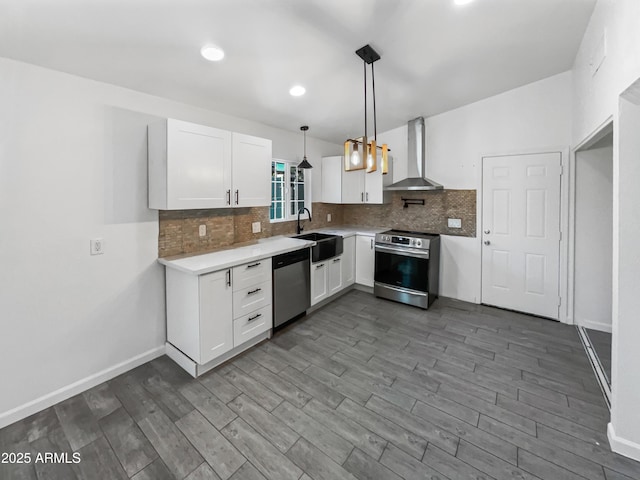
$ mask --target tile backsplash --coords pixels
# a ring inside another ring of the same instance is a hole
[[[393,192],[392,203],[383,205],[343,205],[320,203],[312,203],[313,218],[311,223],[306,219],[302,222],[306,230],[344,225],[383,227],[469,237],[476,237],[476,190],[444,190],[421,192]],[[269,223],[269,207],[254,207],[251,208],[169,211],[160,211],[160,225],[158,251],[159,258],[182,254],[201,253],[243,242],[278,235],[295,235],[296,221]],[[424,199],[425,205],[413,205],[403,208],[402,197],[416,199]],[[462,228],[448,228],[447,218],[460,219]],[[252,222],[261,222],[261,233],[252,233]],[[199,225],[206,225],[206,236],[199,237]],[[327,214],[331,214],[333,220],[327,223]]]
[[[438,190],[434,191],[396,191],[392,193],[392,203],[381,205],[343,205],[343,211],[344,223],[348,225],[369,226],[380,226],[403,230],[417,231],[458,236],[476,237],[476,190]],[[402,198],[415,199],[424,199],[424,205],[410,205],[404,209]],[[448,228],[447,223],[448,218],[461,219],[461,228]]]
[[[269,223],[269,207],[251,207],[253,208],[159,211],[159,235],[158,252],[159,258],[182,254],[201,253],[243,242],[278,235],[295,235],[296,221]],[[343,224],[342,205],[313,203],[312,208],[313,215],[311,225],[306,218],[301,222],[307,230]],[[252,233],[252,222],[261,222],[261,233]],[[199,236],[199,225],[206,225],[206,234],[203,238]],[[332,221],[327,223],[327,214],[332,214]]]

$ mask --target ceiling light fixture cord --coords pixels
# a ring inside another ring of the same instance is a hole
[[[366,64],[367,66],[366,61],[363,61],[364,75],[364,101],[365,107],[364,112],[365,126],[364,137],[366,138],[368,137],[367,132],[367,85]]]
[[[374,62],[371,63],[372,75],[372,85],[373,103],[374,125],[374,139],[377,144],[377,125],[376,104],[375,84],[374,63]]]

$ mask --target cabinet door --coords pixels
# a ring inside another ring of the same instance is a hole
[[[334,156],[332,157],[326,157],[322,158],[322,190],[321,201],[325,203],[333,203],[338,204],[342,203],[342,184],[343,162],[343,157],[339,156]]]
[[[343,260],[342,256],[339,256],[328,260],[328,296],[332,295],[339,292],[343,287]]]
[[[374,172],[365,174],[365,203],[380,204],[384,203],[383,190],[383,177],[381,169],[380,167]]]
[[[343,238],[342,270],[342,283],[344,288],[355,283],[355,243],[356,237],[354,236]]]
[[[230,269],[199,276],[200,312],[200,364],[204,364],[225,353],[233,348],[233,322],[232,301],[231,270]]]
[[[358,171],[342,172],[342,203],[349,204],[358,203],[363,203],[364,199],[365,179],[365,170],[356,170]]]
[[[272,150],[272,144],[271,140],[241,134],[233,133],[233,144],[232,148],[233,154],[233,175],[232,202],[234,207],[269,206],[271,202],[270,185]]]
[[[167,198],[167,210],[186,209],[217,208],[229,206],[229,200],[231,185],[231,132],[172,119],[167,119]]]
[[[311,264],[311,305],[314,305],[328,296],[328,270],[326,261],[324,262],[315,264]]]
[[[375,254],[374,249],[374,236],[356,235],[356,283],[366,286],[373,287],[374,281]]]

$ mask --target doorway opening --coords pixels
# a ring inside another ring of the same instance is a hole
[[[606,401],[610,406],[611,376],[612,287],[613,215],[613,123],[609,122],[575,151],[574,186],[574,280],[573,285],[574,319]]]

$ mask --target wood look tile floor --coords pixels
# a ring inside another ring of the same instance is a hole
[[[610,452],[605,434],[609,415],[575,329],[548,320],[440,298],[428,312],[382,300],[362,292],[352,291],[237,358],[195,380],[164,356],[0,431],[0,452],[55,452],[80,453],[80,464],[0,464],[0,479],[11,479],[233,479],[345,479],[549,479],[627,480],[640,478],[640,464]]]

